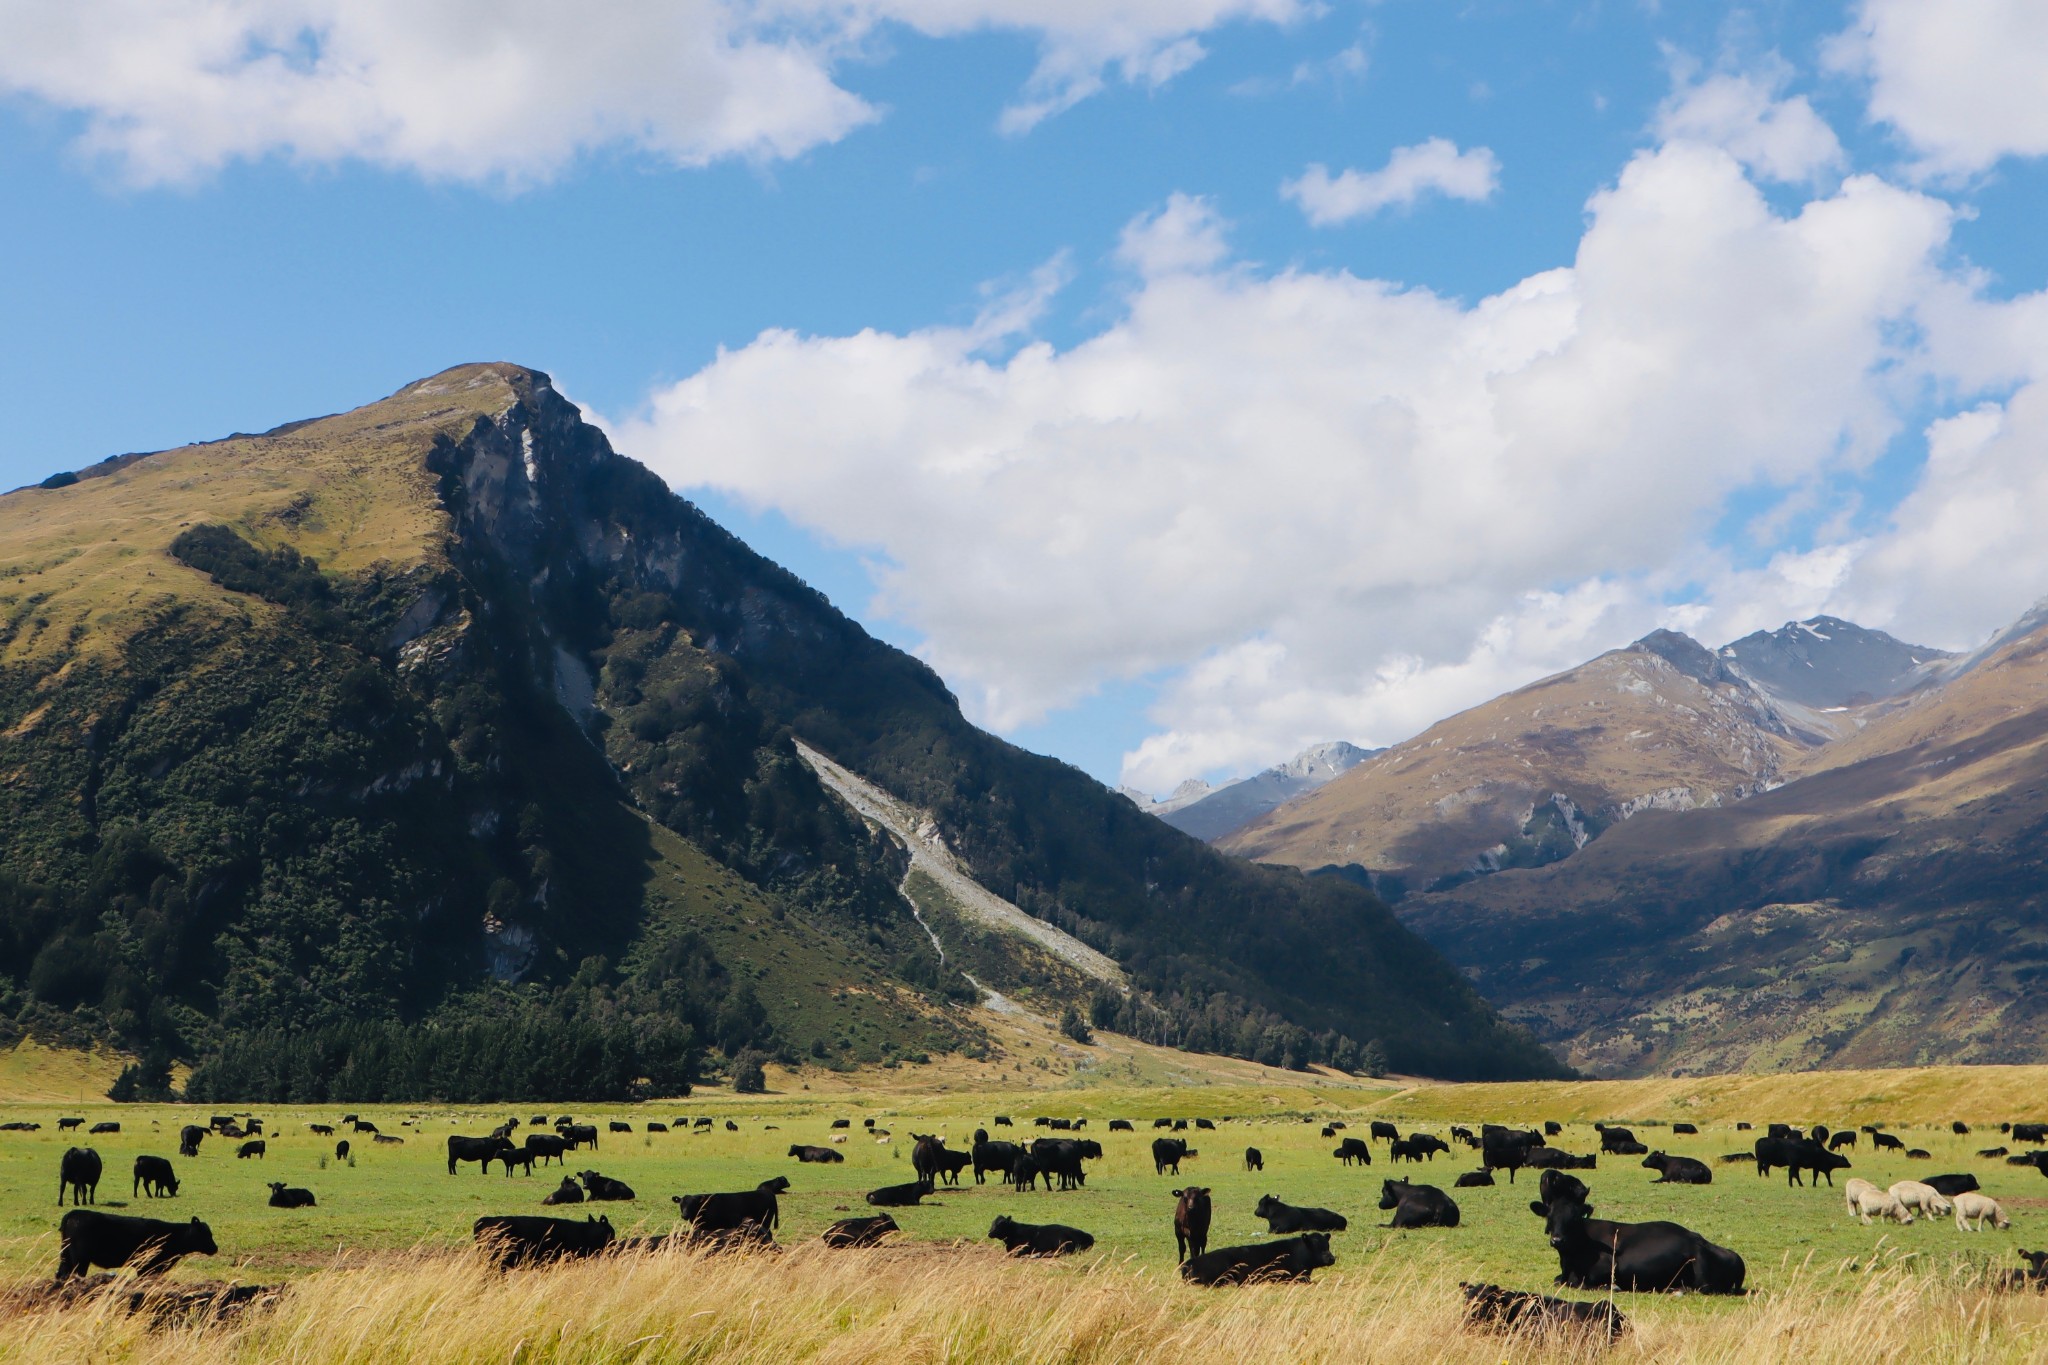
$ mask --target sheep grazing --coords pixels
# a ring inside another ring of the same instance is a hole
[[[1925,1216],[1948,1216],[1952,1211],[1952,1206],[1948,1199],[1931,1186],[1919,1181],[1903,1180],[1893,1184],[1889,1190],[1890,1194],[1907,1207]]]
[[[1984,1222],[1988,1218],[1995,1230],[2006,1230],[2011,1225],[1998,1202],[1978,1192],[1963,1192],[1953,1199],[1956,1226],[1963,1231],[1981,1230]]]
[[[1850,1182],[1844,1189],[1848,1215],[1861,1218],[1863,1224],[1870,1225],[1875,1217],[1879,1220],[1890,1219],[1902,1225],[1910,1225],[1915,1219],[1907,1206],[1890,1192],[1879,1188],[1870,1182],[1859,1179]]]

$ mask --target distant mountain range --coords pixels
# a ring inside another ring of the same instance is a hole
[[[1958,657],[1825,616],[1754,634],[1713,651],[1667,630],[1452,717],[1217,840],[1233,853],[1352,879],[1396,899],[1398,913],[1472,973],[1488,996],[1583,1068],[1607,1074],[2036,1059],[2048,1039],[2048,608],[2036,609],[1977,652]]]
[[[1184,781],[1164,800],[1155,800],[1145,793],[1128,787],[1118,789],[1127,799],[1176,828],[1203,840],[1212,842],[1240,828],[1286,802],[1321,787],[1379,752],[1341,741],[1327,741],[1304,750],[1291,759],[1246,778],[1213,786],[1200,778]]]

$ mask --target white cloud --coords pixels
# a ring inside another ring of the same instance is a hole
[[[1737,572],[1705,542],[1735,495],[1851,477],[1895,436],[1945,334],[1976,338],[1984,373],[2012,371],[2041,328],[2016,314],[1999,324],[1944,262],[1953,209],[1941,200],[1859,175],[1789,213],[1776,213],[1733,154],[1699,140],[1678,140],[1639,155],[1593,201],[1575,260],[1472,304],[1342,272],[1262,271],[1230,257],[1212,207],[1182,195],[1127,228],[1121,253],[1139,274],[1116,319],[1064,351],[1019,333],[998,360],[986,326],[820,337],[770,331],[661,393],[616,437],[681,487],[715,487],[879,562],[876,611],[911,626],[976,716],[1007,729],[1074,702],[1107,680],[1164,674],[1154,737],[1130,756],[1128,775],[1158,789],[1206,767],[1256,767],[1316,738],[1397,741],[1439,715],[1670,621],[1725,638],[1781,610],[1810,611],[1876,584],[1877,543],[1781,554],[1767,569]]]
[[[1461,151],[1445,138],[1432,138],[1422,143],[1396,149],[1384,169],[1368,172],[1346,169],[1333,178],[1322,164],[1311,165],[1300,178],[1283,183],[1282,196],[1297,202],[1311,223],[1318,227],[1332,226],[1370,216],[1390,207],[1409,207],[1429,193],[1472,202],[1482,202],[1497,192],[1500,166],[1492,151],[1482,146]]]
[[[1841,165],[1844,152],[1835,134],[1804,97],[1780,99],[1775,84],[1754,75],[1720,73],[1681,87],[1662,105],[1657,118],[1657,132],[1662,141],[1693,140],[1724,148],[1760,177],[1783,182],[1799,182]]]
[[[838,139],[880,113],[836,82],[835,74],[879,27],[896,23],[935,37],[988,29],[1020,32],[1040,42],[1040,63],[1004,126],[1021,129],[1116,80],[1156,87],[1201,57],[1197,35],[1232,21],[1289,22],[1301,12],[1299,0],[584,0],[63,0],[0,0],[0,90],[85,116],[82,148],[137,184],[188,182],[238,160],[277,156],[312,165],[357,160],[441,179],[522,184],[548,177],[583,152],[619,147],[684,167],[724,158],[781,159]]]
[[[1830,48],[1834,65],[1865,75],[1870,83],[1870,117],[1891,126],[1924,157],[1927,170],[1947,174],[1979,172],[2006,156],[2048,156],[2048,5],[2031,0],[1862,0],[1852,25]]]

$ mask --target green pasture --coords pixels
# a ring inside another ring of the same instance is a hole
[[[1092,1231],[1106,1257],[1166,1274],[1173,1264],[1172,1188],[1198,1183],[1214,1190],[1213,1247],[1265,1238],[1250,1210],[1262,1194],[1338,1210],[1352,1221],[1333,1241],[1340,1261],[1374,1255],[1426,1258],[1447,1276],[1546,1289],[1557,1266],[1529,1207],[1535,1175],[1493,1188],[1451,1190],[1457,1174],[1478,1164],[1463,1147],[1422,1166],[1395,1167],[1379,1142],[1370,1169],[1340,1167],[1320,1123],[1337,1117],[1361,1138],[1379,1095],[1347,1096],[1356,1107],[1317,1108],[1304,1123],[1294,1095],[1208,1086],[1200,1089],[856,1098],[705,1096],[658,1106],[573,1108],[578,1122],[631,1122],[632,1135],[601,1133],[599,1150],[573,1153],[568,1170],[594,1169],[634,1186],[637,1200],[557,1211],[606,1213],[622,1235],[672,1229],[674,1193],[747,1188],[778,1173],[794,1182],[782,1205],[781,1241],[809,1240],[834,1219],[869,1212],[864,1191],[909,1180],[910,1133],[939,1131],[964,1150],[976,1127],[1029,1140],[1034,1115],[1084,1116],[1104,1151],[1082,1192],[1017,1194],[996,1183],[943,1188],[921,1208],[891,1210],[909,1239],[981,1241],[996,1214]],[[233,1141],[209,1136],[195,1160],[177,1157],[177,1129],[214,1111],[187,1106],[0,1104],[0,1119],[41,1121],[40,1133],[0,1133],[0,1276],[20,1279],[55,1266],[59,1156],[73,1142],[90,1143],[105,1161],[99,1208],[208,1221],[223,1251],[214,1262],[188,1261],[185,1275],[269,1279],[397,1249],[465,1245],[473,1219],[485,1213],[535,1213],[561,1174],[446,1173],[445,1137],[482,1134],[515,1110],[369,1106],[354,1109],[405,1144],[381,1146],[354,1134],[352,1160],[337,1162],[333,1140],[308,1133],[309,1122],[337,1123],[344,1109],[258,1106],[270,1150],[264,1159],[236,1159]],[[1972,1171],[2014,1219],[2011,1231],[1962,1234],[1949,1220],[1868,1229],[1846,1217],[1838,1190],[1788,1188],[1781,1173],[1762,1180],[1746,1165],[1718,1166],[1712,1187],[1657,1186],[1637,1158],[1604,1158],[1586,1178],[1603,1217],[1678,1220],[1746,1257],[1751,1288],[1783,1286],[1804,1267],[1822,1273],[1909,1257],[1933,1271],[1955,1271],[1961,1262],[2014,1266],[2013,1248],[2048,1245],[2048,1178],[1973,1153],[2004,1140],[1989,1127],[1965,1137],[1928,1124],[1893,1131],[1935,1155],[1928,1162],[1858,1147],[1851,1172],[1881,1184],[1937,1172]],[[1385,1231],[1377,1204],[1383,1177],[1397,1173],[1447,1189],[1460,1204],[1464,1223],[1456,1230]],[[1150,1156],[1154,1116],[1213,1116],[1219,1128],[1185,1133],[1200,1153],[1175,1176],[1154,1174]],[[1754,1139],[1720,1121],[1693,1138],[1633,1120],[1638,1137],[1653,1147],[1710,1161]],[[131,1196],[131,1166],[139,1152],[170,1157],[184,1185],[176,1200]],[[835,1116],[852,1121],[843,1165],[804,1165],[785,1155],[791,1143],[829,1145]],[[320,1202],[313,1210],[275,1211],[265,1205],[271,1180],[311,1188]],[[121,1121],[123,1133],[90,1138],[59,1135],[55,1120],[65,1115]],[[1573,1121],[1553,1144],[1575,1152],[1598,1150],[1591,1126]],[[648,1120],[688,1120],[714,1117],[711,1132],[645,1133]],[[1264,1152],[1263,1174],[1242,1169],[1246,1145]],[[1448,1137],[1448,1120],[1399,1124]],[[1108,1117],[1132,1118],[1136,1133],[1109,1133]],[[892,1134],[882,1142],[863,1134],[867,1116]],[[524,1122],[554,1106],[519,1106]],[[994,1129],[998,1111],[1014,1117],[1013,1130]]]

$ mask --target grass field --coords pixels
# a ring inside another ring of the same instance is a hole
[[[1335,1343],[1370,1325],[1393,1331],[1382,1296],[1398,1289],[1424,1321],[1454,1321],[1461,1278],[1547,1291],[1556,1266],[1522,1184],[1454,1191],[1465,1217],[1459,1229],[1390,1233],[1375,1204],[1390,1164],[1382,1143],[1369,1170],[1341,1168],[1319,1126],[1339,1117],[1360,1137],[1374,1115],[1443,1134],[1451,1121],[1562,1119],[1567,1150],[1596,1150],[1591,1117],[1629,1121],[1651,1146],[1708,1159],[1750,1145],[1733,1121],[1885,1122],[1933,1161],[1857,1152],[1853,1173],[1882,1183],[1937,1171],[1973,1171],[2013,1218],[2012,1231],[1961,1234],[1950,1221],[1868,1229],[1846,1218],[1839,1195],[1719,1165],[1712,1187],[1656,1187],[1634,1158],[1605,1158],[1587,1177],[1603,1217],[1677,1220],[1744,1254],[1754,1295],[1741,1301],[1624,1295],[1637,1351],[1685,1338],[1688,1358],[1769,1359],[1735,1353],[1736,1326],[1790,1313],[1809,1338],[1878,1302],[1913,1319],[1897,1348],[1958,1359],[2036,1359],[2048,1346],[2044,1304],[1965,1289],[1987,1267],[2015,1267],[2014,1247],[2048,1244],[2048,1178],[1972,1154],[1998,1142],[1997,1120],[2033,1117],[2045,1070],[1884,1073],[1758,1078],[1536,1085],[1359,1087],[1275,1074],[1264,1084],[1135,1087],[1067,1082],[1063,1088],[921,1091],[907,1068],[879,1076],[895,1093],[806,1093],[780,1075],[781,1094],[742,1097],[715,1090],[659,1106],[575,1108],[578,1121],[634,1125],[569,1163],[628,1181],[639,1199],[600,1206],[622,1234],[673,1227],[672,1193],[749,1187],[775,1173],[791,1177],[779,1238],[793,1254],[758,1262],[661,1256],[628,1277],[661,1285],[665,1313],[618,1298],[616,1332],[588,1313],[541,1312],[528,1326],[578,1322],[587,1352],[532,1353],[520,1359],[631,1359],[629,1330],[671,1343],[710,1276],[753,1303],[791,1295],[842,1321],[843,1329],[783,1343],[786,1356],[859,1359],[906,1349],[944,1318],[960,1349],[912,1349],[911,1359],[1014,1358],[986,1339],[1005,1320],[951,1297],[991,1292],[1018,1306],[1063,1304],[1057,1333],[1017,1359],[1142,1359],[1164,1339],[1223,1350],[1248,1313],[1275,1332],[1332,1331]],[[106,1163],[100,1206],[210,1222],[223,1254],[185,1263],[180,1279],[291,1280],[299,1287],[261,1331],[279,1330],[316,1286],[344,1286],[351,1303],[387,1297],[418,1313],[428,1284],[461,1301],[504,1299],[504,1313],[523,1314],[528,1280],[584,1284],[589,1268],[544,1272],[481,1288],[462,1248],[477,1215],[533,1212],[558,1175],[445,1174],[445,1136],[485,1132],[513,1108],[351,1107],[406,1143],[380,1147],[359,1136],[351,1164],[305,1128],[342,1112],[258,1106],[270,1132],[267,1158],[237,1161],[230,1142],[209,1138],[196,1160],[176,1157],[176,1129],[196,1114],[183,1106],[58,1105],[35,1099],[0,1104],[0,1118],[43,1122],[40,1133],[0,1133],[0,1276],[17,1285],[48,1274],[55,1262],[56,1186],[59,1115],[119,1119],[124,1133],[90,1139]],[[996,1184],[943,1188],[922,1208],[893,1211],[905,1232],[892,1250],[819,1255],[807,1246],[831,1220],[866,1211],[865,1190],[910,1179],[908,1134],[941,1131],[962,1148],[1000,1112],[1028,1139],[1033,1115],[1084,1117],[1106,1152],[1079,1193],[1014,1193]],[[1173,1279],[1172,1188],[1199,1182],[1215,1190],[1214,1246],[1265,1239],[1250,1209],[1262,1193],[1339,1210],[1352,1221],[1320,1286],[1199,1294]],[[0,1348],[0,1360],[118,1357],[134,1328],[127,1318],[76,1310]],[[993,1254],[985,1232],[995,1214],[1082,1226],[1099,1238],[1095,1255],[1059,1265],[1009,1265]],[[1220,1127],[1187,1134],[1201,1152],[1177,1178],[1152,1171],[1153,1116],[1211,1117]],[[130,1198],[130,1164],[143,1152],[172,1157],[186,1186],[175,1201]],[[826,1144],[833,1117],[852,1121],[844,1166],[802,1165],[784,1155],[791,1142]],[[1463,1150],[1401,1173],[1445,1187],[1477,1162]],[[270,1180],[312,1188],[318,1208],[276,1212],[264,1204]],[[522,1333],[494,1320],[472,1358],[505,1360]],[[360,1353],[299,1358],[443,1359],[366,1336]],[[710,1133],[645,1133],[646,1121],[715,1117]],[[1675,1138],[1661,1127],[1689,1115],[1703,1134]],[[1247,1144],[1265,1153],[1263,1175],[1242,1170]],[[895,1312],[860,1306],[883,1284]],[[713,1298],[700,1311],[723,1322],[736,1309]],[[1112,1116],[1138,1121],[1136,1134],[1107,1132]],[[1948,1133],[1951,1116],[1980,1127],[1967,1138]],[[885,1142],[861,1134],[866,1117],[892,1133]]]

